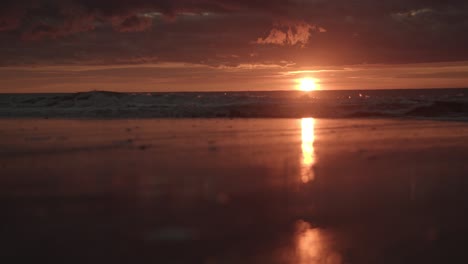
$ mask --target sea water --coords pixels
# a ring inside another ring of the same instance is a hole
[[[256,91],[234,92],[164,92],[142,93],[123,93],[99,91],[94,91],[81,93],[55,94],[0,94],[0,117],[7,117],[115,118],[149,118],[153,117],[164,118],[189,118],[193,117],[202,118],[224,117],[235,118],[241,117],[276,118],[294,118],[307,117],[330,118],[369,117],[410,117],[444,119],[465,120],[468,115],[468,89],[397,89],[393,90],[337,90],[304,92],[300,91]]]

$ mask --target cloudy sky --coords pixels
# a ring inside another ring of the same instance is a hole
[[[286,90],[295,88],[297,79],[308,77],[316,79],[323,89],[468,87],[468,0],[390,0],[386,1],[364,0],[51,0],[1,0],[0,5],[0,92],[64,92],[98,90],[131,91],[199,91],[228,90]]]

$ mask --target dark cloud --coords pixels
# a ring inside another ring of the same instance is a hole
[[[0,8],[0,65],[69,64],[88,64],[151,63],[165,61],[197,63],[213,66],[249,64],[254,63],[279,64],[285,61],[303,65],[324,65],[376,63],[400,63],[467,60],[468,2],[459,0],[391,0],[387,1],[359,0],[174,0],[1,0]],[[127,32],[139,32],[134,34],[124,34]]]
[[[116,18],[113,24],[115,30],[121,32],[137,32],[144,31],[148,29],[152,26],[153,19],[149,17],[139,16],[134,15],[123,19],[120,18]]]
[[[26,30],[22,34],[23,39],[28,40],[36,40],[46,38],[46,37],[55,39],[76,33],[89,31],[95,29],[94,20],[92,16],[76,16],[72,19],[68,19],[58,22],[37,22],[33,24]]]
[[[197,13],[210,12],[223,13],[238,12],[244,10],[255,10],[263,12],[282,13],[289,6],[294,6],[295,2],[291,0],[252,1],[242,0],[237,1],[233,0],[201,0],[197,1],[187,0],[117,0],[23,0],[16,1],[3,0],[0,4],[0,31],[7,31],[17,29],[23,26],[28,31],[36,31],[42,29],[38,35],[45,36],[66,35],[65,31],[69,29],[69,33],[79,32],[85,29],[93,29],[89,25],[89,19],[94,23],[103,22],[112,22],[123,18],[127,21],[122,22],[122,31],[132,31],[131,27],[135,26],[135,29],[140,29],[143,24],[149,25],[149,18],[138,16],[142,13],[159,13],[168,17],[174,17],[181,13],[192,12]],[[76,24],[80,21],[84,22],[83,27]],[[51,31],[44,31],[47,27]],[[86,20],[81,19],[86,16]],[[36,21],[40,21],[39,25]]]
[[[14,2],[9,2],[8,0],[0,3],[0,32],[5,31],[13,30],[19,27],[21,24],[22,19],[26,12],[26,9],[20,5]]]
[[[142,24],[149,25],[149,17],[144,18],[140,14],[149,13],[159,13],[169,18],[173,18],[182,13],[202,13],[206,12],[221,13],[255,13],[268,14],[277,19],[287,19],[306,20],[314,24],[319,24],[323,20],[333,19],[338,21],[346,17],[352,20],[380,20],[384,17],[392,17],[400,22],[413,22],[437,14],[436,20],[448,21],[456,19],[455,23],[460,22],[459,18],[466,19],[468,8],[466,1],[456,0],[447,1],[437,0],[394,0],[377,2],[373,0],[359,0],[355,1],[341,0],[200,0],[196,1],[190,0],[16,0],[1,0],[0,5],[0,31],[9,31],[17,29],[24,31],[34,31],[36,27],[45,28],[44,24],[50,26],[51,33],[44,32],[44,36],[50,35],[55,36],[54,32],[60,31],[63,36],[68,29],[70,34],[94,29],[88,25],[105,23],[114,24],[116,20],[128,20],[122,24],[133,23],[136,29],[140,29]],[[82,21],[85,25],[80,26]]]

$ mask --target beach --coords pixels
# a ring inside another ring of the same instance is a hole
[[[465,224],[468,219],[467,179],[468,123],[409,119],[320,119],[314,118],[270,119],[34,119],[0,119],[0,204],[2,209],[0,254],[10,261],[28,262],[46,258],[49,263],[304,263],[435,263],[468,260],[464,251],[468,230]]]
[[[0,0],[0,264],[32,263],[63,264],[435,264],[468,263],[468,12],[468,1],[370,0],[66,0]]]

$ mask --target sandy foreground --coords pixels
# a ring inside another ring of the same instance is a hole
[[[326,263],[460,263],[468,261],[466,247],[468,240],[468,123],[405,120],[351,119],[208,119],[74,120],[0,119],[0,255],[10,261],[28,263],[41,259],[49,263]]]

